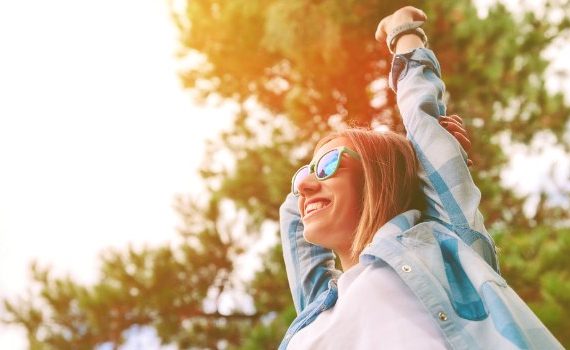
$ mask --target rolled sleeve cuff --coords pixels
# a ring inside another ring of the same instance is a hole
[[[441,79],[440,66],[435,57],[433,51],[426,48],[418,48],[408,52],[394,55],[392,62],[391,70],[389,74],[389,79],[388,79],[390,88],[395,92],[397,92],[398,84],[407,74],[410,68],[421,65],[423,65],[434,71],[437,76]]]

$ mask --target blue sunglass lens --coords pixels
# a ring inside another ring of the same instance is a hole
[[[340,152],[337,150],[332,150],[324,155],[319,161],[316,166],[316,177],[320,179],[327,177],[332,175],[337,168],[339,161],[339,156]]]
[[[308,166],[304,166],[298,170],[294,177],[293,182],[293,186],[292,190],[294,194],[298,194],[299,192],[299,186],[302,181],[309,175],[309,168]]]

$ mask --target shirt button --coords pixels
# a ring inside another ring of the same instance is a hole
[[[412,268],[408,265],[404,265],[401,267],[402,271],[403,271],[407,273],[412,271]]]
[[[442,321],[446,321],[448,319],[446,314],[443,312],[439,312],[438,314],[438,318]]]

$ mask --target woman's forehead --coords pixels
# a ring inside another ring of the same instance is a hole
[[[341,146],[345,146],[352,149],[353,148],[352,143],[351,143],[349,138],[343,136],[339,136],[334,138],[322,145],[317,149],[315,149],[313,157],[313,161],[317,159],[325,153],[331,150]]]

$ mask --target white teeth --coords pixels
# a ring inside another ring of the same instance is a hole
[[[328,205],[329,202],[321,201],[317,202],[313,202],[307,205],[305,209],[305,214],[308,214],[316,210],[322,209],[323,208]]]

